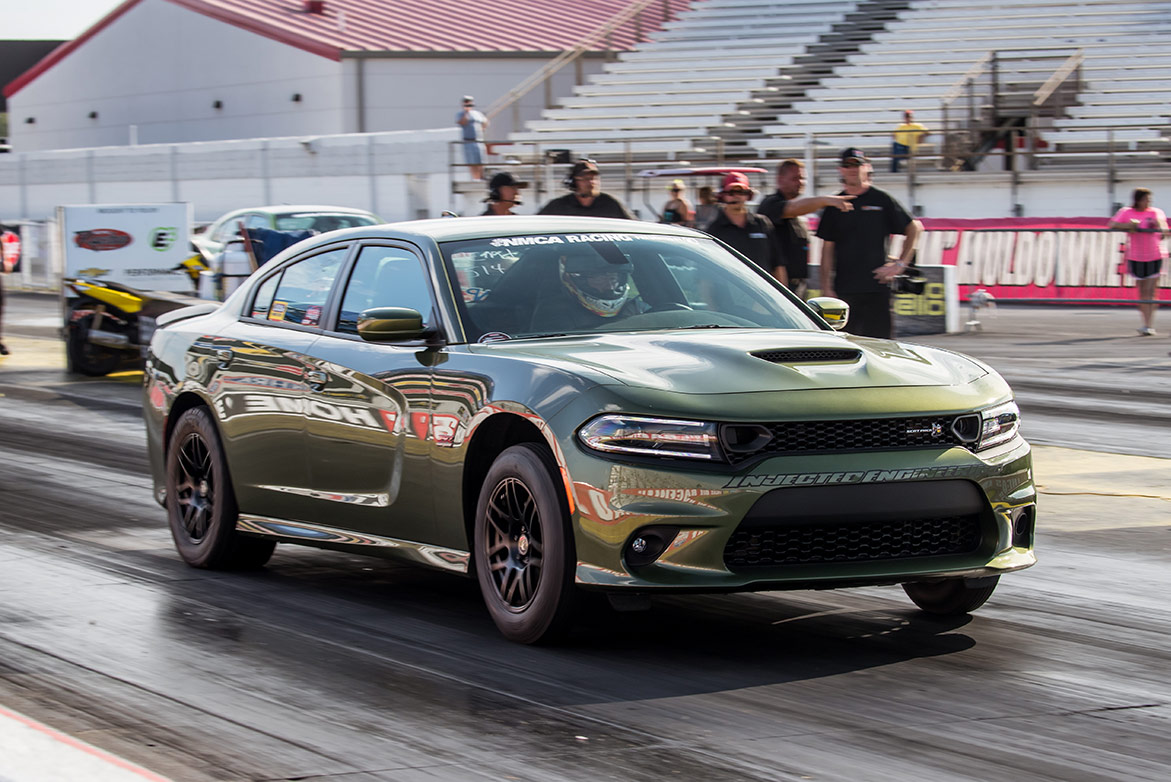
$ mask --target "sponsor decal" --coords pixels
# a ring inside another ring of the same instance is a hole
[[[110,273],[111,269],[105,269],[97,267],[89,267],[89,268],[78,270],[78,276],[98,278]]]
[[[318,325],[322,311],[322,306],[314,305],[308,307],[301,321],[301,325]]]
[[[268,320],[273,321],[284,321],[288,308],[288,302],[275,301],[272,305],[268,314]]]
[[[937,467],[894,469],[877,469],[865,471],[852,471],[738,476],[730,479],[723,488],[738,488],[807,486],[889,482],[939,479],[965,477],[971,473],[972,468],[965,466],[943,466]]]
[[[510,340],[511,338],[508,334],[501,332],[488,332],[481,336],[478,341],[480,343],[488,343],[506,341]]]
[[[179,232],[176,227],[157,227],[152,229],[149,235],[149,245],[154,251],[164,252],[171,248],[178,238]]]
[[[136,268],[134,269],[126,269],[123,273],[131,277],[147,276],[166,275],[179,274],[183,273],[171,268]]]
[[[133,240],[131,235],[127,232],[115,229],[94,229],[75,232],[74,242],[79,247],[93,251],[105,251],[121,249],[131,244]]]

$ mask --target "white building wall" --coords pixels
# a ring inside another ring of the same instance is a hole
[[[342,129],[341,64],[196,13],[164,0],[144,0],[9,98],[10,140],[15,150],[28,151],[129,144],[132,125],[136,125],[139,144],[261,136],[339,133]],[[302,102],[292,102],[294,93],[302,94]],[[216,100],[222,101],[222,109],[212,108]]]
[[[442,127],[453,123],[463,95],[470,94],[476,98],[478,109],[482,111],[546,64],[549,58],[453,55],[447,56],[408,57],[402,56],[343,58],[344,132],[359,132],[358,70],[364,69],[365,101],[365,131],[375,131]],[[521,120],[537,119],[546,105],[546,92],[542,83],[520,101]],[[552,100],[572,94],[576,78],[575,68],[572,64],[555,73],[550,84]],[[493,120],[487,134],[490,140],[504,140],[513,129],[511,109]],[[583,81],[591,75],[602,71],[602,59],[582,59]]]

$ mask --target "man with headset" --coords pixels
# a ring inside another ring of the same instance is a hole
[[[636,219],[617,199],[601,191],[599,168],[593,160],[581,159],[574,164],[563,182],[572,192],[549,202],[538,213],[544,215],[586,216],[626,219]]]
[[[528,187],[527,182],[517,180],[511,172],[501,172],[494,175],[489,183],[489,194],[485,201],[488,205],[482,216],[503,215],[514,215],[513,207],[521,204],[519,190]]]

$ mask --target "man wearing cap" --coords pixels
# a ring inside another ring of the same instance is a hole
[[[469,167],[472,179],[479,180],[483,178],[484,136],[484,131],[488,124],[486,116],[474,108],[475,103],[473,96],[465,95],[462,99],[462,109],[456,114],[455,121],[462,129],[463,146],[465,162]]]
[[[519,190],[528,187],[527,182],[517,180],[510,172],[501,172],[494,175],[489,183],[489,194],[485,201],[488,205],[486,209],[482,214],[486,216],[493,215],[513,215],[513,207],[520,204]]]
[[[767,272],[776,276],[784,273],[784,266],[779,255],[773,226],[768,218],[748,210],[747,204],[754,194],[747,176],[738,172],[731,172],[723,178],[720,196],[725,206],[706,229],[707,233],[723,242],[754,262]]]
[[[563,182],[573,192],[548,202],[538,214],[545,215],[587,216],[626,219],[636,219],[617,199],[601,191],[599,168],[593,160],[583,159],[577,161],[571,168]]]
[[[774,271],[774,276],[792,291],[803,298],[807,287],[809,232],[804,216],[820,209],[832,207],[841,211],[851,211],[853,196],[817,196],[801,197],[805,184],[805,165],[797,159],[786,159],[778,165],[776,176],[777,191],[764,199],[757,208],[758,213],[765,216],[773,223],[782,265]]]
[[[884,338],[892,337],[891,299],[890,280],[910,266],[922,227],[893,196],[869,184],[871,168],[863,152],[855,148],[847,148],[840,155],[839,174],[845,186],[842,195],[854,196],[852,212],[826,210],[818,226],[817,236],[823,240],[821,260],[821,295],[839,297],[850,305],[849,332],[857,335]],[[892,234],[904,234],[905,238],[899,257],[888,256],[889,241]]]

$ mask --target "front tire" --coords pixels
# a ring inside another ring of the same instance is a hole
[[[555,640],[568,629],[573,613],[574,591],[573,580],[575,556],[567,504],[556,483],[557,467],[550,452],[543,446],[527,443],[509,447],[496,458],[481,487],[475,519],[473,552],[476,575],[487,609],[501,633],[511,641],[530,644]]]
[[[238,512],[230,477],[216,427],[207,408],[195,407],[182,413],[173,430],[168,446],[166,464],[166,505],[171,533],[180,556],[192,567],[212,569],[249,569],[262,567],[269,559],[275,548],[275,541],[245,537],[235,530]]]
[[[960,577],[939,579],[930,581],[903,583],[903,588],[910,599],[922,610],[938,616],[957,616],[969,613],[983,605],[992,595],[999,581],[999,576],[979,580],[983,585],[975,587],[968,586],[966,580]]]

